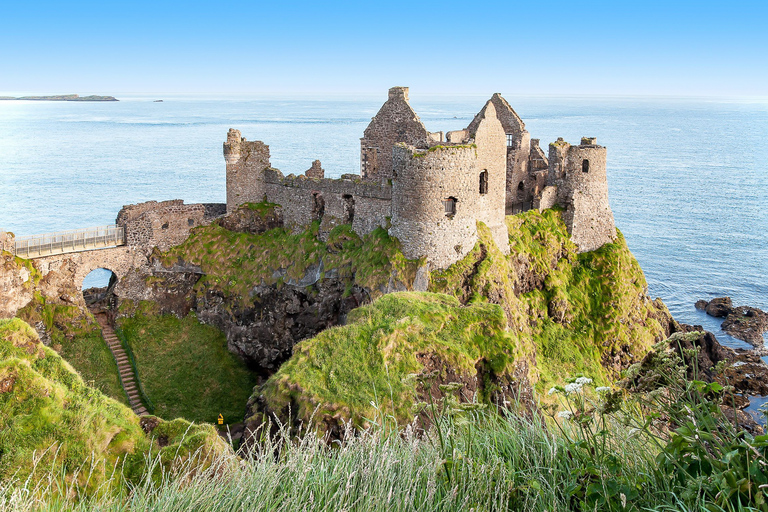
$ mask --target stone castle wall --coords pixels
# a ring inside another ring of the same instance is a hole
[[[336,226],[344,224],[351,224],[354,231],[360,235],[364,235],[372,231],[377,227],[386,225],[390,210],[392,191],[390,186],[361,180],[359,176],[346,175],[339,179],[320,179],[303,176],[284,176],[279,170],[270,168],[263,173],[267,201],[282,205],[285,225],[295,227],[304,227],[315,221],[320,221],[320,233],[323,238]]]
[[[550,144],[548,185],[556,188],[557,201],[564,209],[563,218],[573,241],[578,245],[579,252],[591,251],[615,240],[616,232],[614,218],[609,204],[606,168],[606,148],[595,144],[594,139],[584,138],[581,145],[573,146],[561,139]]]
[[[118,214],[116,224],[125,228],[126,245],[130,247],[149,248],[156,247],[164,251],[186,240],[191,229],[197,226],[209,224],[213,219],[226,212],[223,204],[184,204],[183,200],[171,200],[160,202],[152,201],[123,207]]]
[[[505,130],[496,115],[496,110],[492,102],[488,102],[484,110],[484,115],[477,125],[474,135],[474,141],[477,159],[476,167],[479,171],[476,179],[475,190],[476,196],[473,201],[476,205],[475,215],[477,220],[486,224],[490,229],[497,246],[505,254],[509,253],[509,242],[505,216],[507,170],[506,159],[507,150]],[[480,173],[488,173],[485,179],[481,178]]]
[[[367,127],[361,140],[361,178],[377,182],[385,181],[392,178],[392,148],[398,143],[405,143],[418,147],[428,147],[436,142],[421,121],[408,102],[408,87],[394,87],[389,90],[388,99]]]

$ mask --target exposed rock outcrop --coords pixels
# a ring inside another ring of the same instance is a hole
[[[733,337],[746,341],[751,344],[762,354],[768,354],[764,346],[764,339],[763,334],[768,331],[768,313],[756,308],[747,306],[733,307],[731,297],[716,298],[709,302],[702,300],[696,302],[695,308],[705,310],[709,316],[725,318],[721,326],[723,330]]]

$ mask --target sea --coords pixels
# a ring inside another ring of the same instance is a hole
[[[183,199],[187,202],[225,202],[225,166],[221,148],[229,128],[238,128],[248,140],[261,140],[270,146],[272,165],[287,174],[301,174],[318,158],[329,177],[359,172],[359,138],[387,95],[351,97],[226,97],[166,94],[162,95],[118,95],[120,102],[64,102],[0,101],[0,230],[28,235],[112,224],[122,205],[152,200]],[[768,311],[768,98],[746,99],[658,97],[584,97],[504,95],[544,149],[558,137],[577,144],[582,136],[596,137],[598,143],[607,147],[609,195],[616,222],[647,277],[650,297],[661,297],[678,321],[705,326],[726,346],[750,348],[745,342],[730,337],[720,329],[720,322],[693,308],[697,300],[729,295],[736,305],[749,305]],[[411,103],[430,132],[465,128],[489,97],[420,96],[412,91]],[[104,285],[109,276],[108,271],[94,271],[84,286]]]

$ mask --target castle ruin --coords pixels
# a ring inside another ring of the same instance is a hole
[[[351,224],[354,231],[363,236],[380,226],[399,239],[405,257],[424,258],[435,268],[446,268],[466,255],[474,246],[478,238],[477,223],[482,222],[488,226],[498,247],[505,253],[510,252],[505,216],[536,208],[540,210],[558,205],[573,241],[581,252],[591,251],[615,240],[616,230],[608,199],[605,148],[596,144],[594,138],[582,138],[580,146],[573,146],[560,139],[550,144],[548,157],[540,147],[538,139],[531,139],[522,120],[502,96],[495,93],[465,129],[447,132],[429,132],[410,105],[407,87],[392,87],[387,100],[365,130],[361,140],[360,175],[345,174],[338,179],[325,178],[320,162],[316,160],[305,174],[285,176],[270,165],[269,147],[260,141],[247,141],[238,130],[230,129],[224,146],[227,186],[227,211],[231,212],[241,204],[265,200],[282,206],[286,225],[299,227],[318,221],[322,238],[338,225]]]

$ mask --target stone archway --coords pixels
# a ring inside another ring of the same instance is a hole
[[[118,282],[117,274],[109,268],[100,267],[93,270],[84,277],[80,287],[84,301],[89,307],[101,304],[103,309],[107,309],[112,302],[111,297]]]

